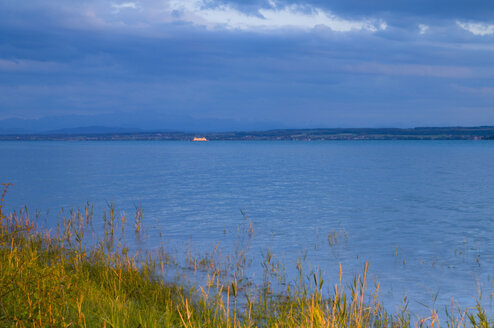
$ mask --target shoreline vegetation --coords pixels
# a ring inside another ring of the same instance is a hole
[[[412,320],[405,301],[397,313],[387,313],[379,299],[380,284],[368,282],[368,263],[364,266],[361,274],[353,276],[349,284],[342,283],[343,274],[340,266],[340,281],[326,282],[319,271],[305,273],[298,261],[299,280],[286,282],[280,272],[280,265],[268,251],[261,261],[264,272],[261,285],[245,280],[246,255],[245,250],[253,233],[252,223],[243,212],[244,224],[238,228],[239,242],[232,256],[222,256],[218,248],[198,256],[188,251],[180,269],[202,274],[205,283],[195,285],[178,273],[174,280],[166,279],[166,273],[181,266],[163,247],[147,252],[132,250],[125,244],[129,236],[138,239],[144,236],[142,206],[136,208],[135,218],[130,222],[110,204],[103,216],[101,232],[93,221],[93,208],[89,203],[83,208],[64,213],[56,229],[47,229],[37,225],[37,215],[32,216],[27,209],[8,213],[3,211],[3,201],[10,184],[3,184],[3,192],[0,199],[0,327],[246,327],[475,327],[491,327],[492,323],[478,302],[475,308],[463,309],[453,306],[443,314],[431,307],[429,315]],[[338,236],[334,233],[329,240],[329,244],[337,242]]]
[[[248,141],[274,140],[289,141],[348,140],[494,140],[494,126],[481,126],[479,127],[421,127],[405,129],[395,128],[342,128],[320,129],[284,129],[260,131],[214,132],[199,133],[195,132],[176,132],[172,131],[156,132],[102,132],[98,133],[90,132],[83,132],[84,128],[76,129],[33,134],[0,134],[0,141],[15,141],[19,140],[30,141],[61,141],[65,140],[74,141],[99,141],[112,140],[116,141],[151,140],[191,141],[195,138],[204,138],[210,141],[225,141],[229,140]],[[88,127],[87,131],[95,130]]]

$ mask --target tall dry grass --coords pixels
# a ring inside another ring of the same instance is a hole
[[[234,257],[221,257],[218,248],[202,256],[187,255],[188,270],[201,271],[208,278],[203,286],[195,287],[183,280],[165,281],[162,272],[173,262],[165,251],[145,254],[131,251],[123,244],[126,218],[118,213],[111,203],[103,219],[105,230],[100,238],[88,237],[93,229],[93,208],[88,204],[81,210],[70,211],[64,214],[56,232],[39,227],[26,209],[13,213],[3,213],[3,200],[9,185],[5,185],[0,201],[0,326],[5,327],[244,327],[406,327],[414,326],[427,327],[445,326],[450,327],[488,327],[492,325],[482,308],[449,312],[444,322],[440,322],[437,312],[432,310],[429,316],[418,320],[412,324],[405,305],[400,313],[388,314],[379,300],[379,283],[369,289],[366,264],[361,275],[355,276],[350,285],[341,284],[342,272],[330,296],[324,295],[323,288],[327,283],[319,272],[311,273],[311,286],[302,279],[290,284],[283,283],[277,272],[278,267],[269,251],[264,258],[265,277],[261,286],[254,286],[243,276],[246,259],[241,246],[252,237],[252,223],[248,222],[244,229],[239,229],[239,234],[248,235],[235,252]],[[142,232],[143,206],[136,208],[135,235]],[[277,281],[281,282],[278,288],[272,288]],[[300,277],[304,276],[299,262]]]

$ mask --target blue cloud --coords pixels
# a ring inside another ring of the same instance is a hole
[[[440,9],[447,2],[406,2],[378,1],[371,5],[363,1],[318,1],[296,2],[280,1],[206,2],[200,7],[193,0],[188,8],[168,7],[162,12],[158,10],[160,2],[120,1],[106,2],[87,0],[70,5],[60,0],[49,1],[35,0],[29,3],[0,1],[0,118],[15,117],[27,118],[58,114],[140,113],[153,116],[157,113],[187,115],[200,118],[218,118],[263,121],[277,121],[286,126],[397,126],[456,124],[492,124],[494,92],[491,23],[485,13],[492,12],[492,5],[484,1],[466,8],[461,2],[448,2],[450,9]],[[323,15],[318,25],[309,22],[318,9]],[[225,12],[238,15],[236,23],[225,22]],[[263,23],[262,13],[273,15],[270,24]]]

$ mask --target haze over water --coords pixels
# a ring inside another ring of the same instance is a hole
[[[144,227],[149,230],[149,238],[137,246],[146,249],[158,248],[163,241],[165,248],[178,249],[191,246],[198,251],[212,250],[218,243],[227,250],[232,250],[237,238],[236,229],[244,220],[240,208],[253,220],[254,235],[249,253],[253,261],[251,271],[255,273],[268,247],[276,258],[285,262],[288,277],[294,277],[298,257],[306,255],[306,267],[319,267],[326,275],[326,289],[337,282],[339,262],[346,274],[361,272],[363,262],[369,261],[371,277],[381,283],[381,297],[389,310],[395,311],[406,294],[415,313],[428,312],[421,303],[432,306],[433,295],[438,294],[436,307],[449,304],[453,296],[462,307],[474,305],[478,283],[482,287],[484,304],[490,305],[493,289],[494,255],[494,197],[491,192],[494,181],[494,141],[448,141],[266,142],[0,142],[0,181],[14,183],[5,200],[7,209],[14,210],[26,205],[32,210],[40,210],[43,223],[51,227],[59,217],[60,208],[83,207],[86,201],[92,202],[99,214],[111,201],[132,220],[135,205],[141,202],[144,209]],[[337,231],[338,243],[329,246],[327,234]],[[94,220],[102,220],[97,213]]]

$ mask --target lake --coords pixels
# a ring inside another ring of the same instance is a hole
[[[253,223],[253,235],[249,252],[252,262],[251,273],[254,277],[267,248],[285,265],[287,277],[294,277],[298,258],[304,257],[307,268],[320,268],[326,277],[326,289],[337,282],[340,262],[346,276],[361,272],[363,263],[370,262],[370,278],[380,281],[382,299],[389,310],[395,312],[406,295],[412,310],[418,314],[427,313],[426,305],[439,307],[451,304],[452,297],[463,307],[475,305],[479,285],[482,291],[482,302],[491,310],[494,291],[494,141],[375,141],[275,142],[256,142],[0,142],[0,181],[14,183],[5,200],[6,209],[16,210],[26,205],[33,211],[40,210],[42,223],[52,227],[60,216],[60,210],[84,206],[86,201],[92,202],[99,214],[112,202],[132,220],[136,207],[142,205],[149,238],[136,247],[154,249],[164,242],[165,248],[180,250],[187,247],[201,251],[214,249],[217,244],[232,252],[237,239],[237,227],[244,223],[243,211]]]

